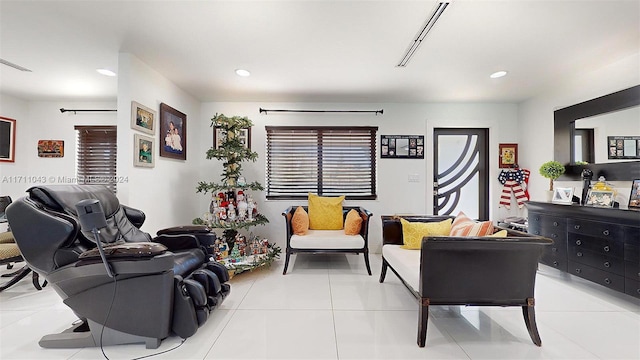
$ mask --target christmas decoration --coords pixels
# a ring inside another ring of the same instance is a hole
[[[257,182],[247,183],[245,179],[241,174],[243,161],[256,161],[258,155],[240,141],[239,135],[242,130],[249,128],[254,124],[246,117],[229,117],[217,113],[212,120],[211,127],[220,128],[225,135],[217,148],[213,147],[207,151],[207,159],[215,159],[223,161],[222,182],[208,182],[200,181],[196,189],[198,193],[211,193],[211,202],[209,206],[209,212],[200,217],[193,220],[193,224],[203,224],[215,229],[223,229],[223,241],[217,240],[213,248],[215,258],[224,264],[232,275],[270,264],[279,257],[281,250],[277,245],[269,244],[268,240],[251,235],[248,240],[238,230],[246,230],[254,226],[268,224],[268,219],[257,212],[257,207],[249,191],[260,191],[264,190],[263,186]]]

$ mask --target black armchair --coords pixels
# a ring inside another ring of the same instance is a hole
[[[63,300],[83,322],[59,334],[45,336],[39,341],[40,346],[54,348],[81,347],[145,342],[148,348],[156,348],[171,332],[183,338],[193,335],[206,320],[210,312],[219,306],[230,291],[229,278],[225,267],[211,259],[197,237],[188,233],[176,234],[164,234],[154,238],[139,229],[146,217],[143,212],[119,204],[117,197],[105,187],[96,185],[36,186],[28,190],[28,195],[8,206],[6,213],[16,241],[27,264],[46,278]],[[82,229],[74,205],[85,199],[100,200],[108,225],[100,230],[100,241],[105,244],[105,255],[115,274],[115,280],[109,277],[99,255],[91,229]],[[199,237],[207,236],[200,231]]]

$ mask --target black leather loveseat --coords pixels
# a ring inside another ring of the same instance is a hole
[[[183,338],[193,335],[207,319],[210,312],[219,306],[230,291],[228,274],[224,266],[210,259],[197,237],[189,234],[159,236],[154,238],[139,229],[146,219],[143,212],[121,205],[115,195],[104,186],[92,185],[36,186],[28,190],[28,195],[16,201],[7,208],[6,213],[17,244],[27,264],[43,276],[82,321],[62,333],[44,336],[39,343],[42,347],[81,347],[144,342],[148,348],[157,348],[161,341],[172,333]],[[82,228],[75,205],[86,199],[99,199],[106,218],[106,227],[100,229],[99,237],[105,248],[106,259],[116,275],[111,279],[97,250],[93,229]]]
[[[417,342],[420,347],[425,347],[429,305],[511,306],[521,306],[526,327],[532,340],[536,345],[541,346],[541,341],[535,321],[535,306],[534,293],[537,265],[544,246],[552,244],[552,240],[509,229],[500,229],[508,232],[506,237],[476,237],[430,236],[422,238],[421,250],[406,250],[399,247],[403,244],[403,234],[401,221],[395,216],[382,216],[383,242],[383,258],[380,281],[384,281],[388,269],[392,270],[419,301],[419,316]],[[401,216],[406,220],[413,222],[437,222],[450,218],[446,216]]]

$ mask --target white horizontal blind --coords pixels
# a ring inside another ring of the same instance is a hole
[[[309,192],[327,196],[335,196],[344,195],[351,199],[376,199],[376,153],[375,148],[377,127],[268,127],[266,129],[267,137],[267,151],[266,168],[267,198],[306,198]]]
[[[115,193],[116,187],[117,133],[117,126],[76,126],[77,136],[77,176],[78,184],[98,184],[105,185]]]

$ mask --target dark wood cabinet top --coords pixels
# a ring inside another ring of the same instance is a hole
[[[578,218],[611,223],[635,227],[640,227],[640,211],[610,208],[601,208],[576,205],[563,205],[544,202],[532,202],[525,203],[529,211],[564,217]]]

